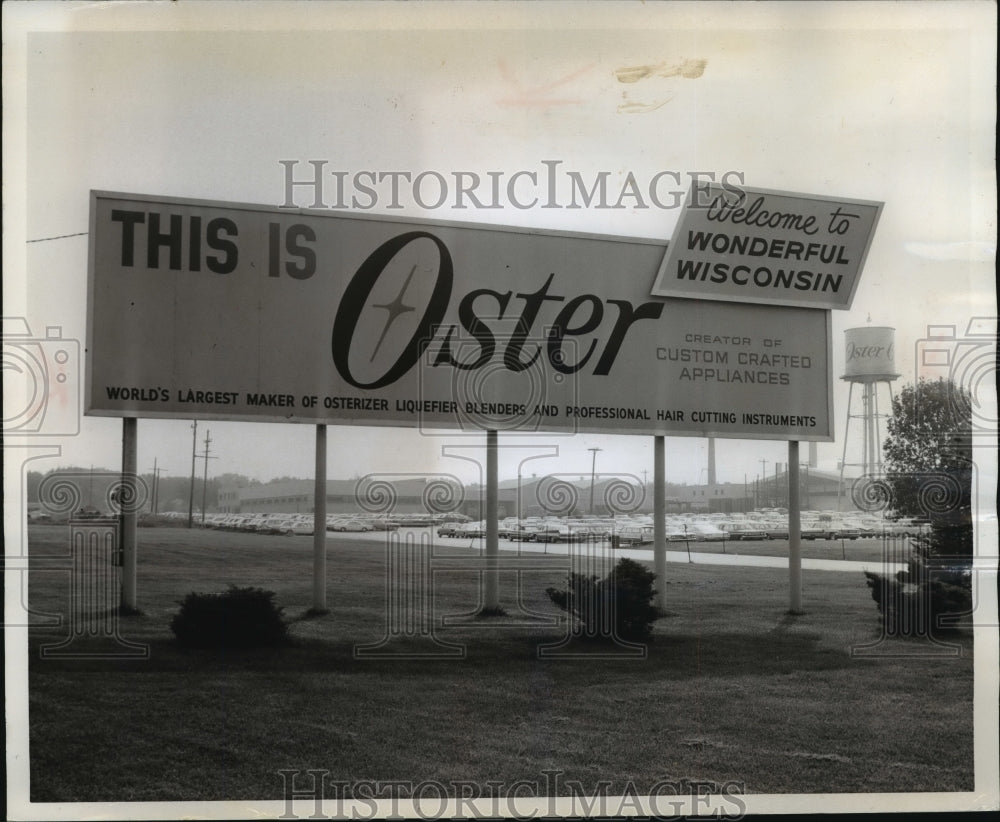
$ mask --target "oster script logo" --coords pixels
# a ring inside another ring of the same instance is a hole
[[[395,236],[375,249],[355,272],[340,301],[333,326],[331,349],[337,371],[346,382],[360,389],[377,389],[396,382],[419,362],[430,344],[433,365],[475,371],[499,357],[507,370],[516,373],[530,368],[543,356],[554,371],[570,375],[588,367],[596,377],[609,375],[630,327],[638,321],[660,319],[664,306],[662,302],[645,302],[636,306],[626,300],[601,298],[594,294],[566,295],[558,293],[553,272],[540,277],[536,291],[475,289],[457,298],[458,325],[444,323],[453,298],[455,275],[451,252],[439,238],[427,231],[411,231]],[[378,328],[380,334],[372,339],[357,339],[359,327]],[[490,321],[514,325],[514,331],[499,333]],[[458,337],[474,341],[474,345],[456,345]],[[572,348],[564,344],[568,337],[580,338]],[[544,336],[544,344],[527,342]]]

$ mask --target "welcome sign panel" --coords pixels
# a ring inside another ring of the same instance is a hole
[[[658,297],[650,292],[667,243],[649,240],[393,218],[92,191],[86,411],[93,415],[283,421],[479,430],[625,433],[832,441],[831,329],[829,311]]]
[[[850,309],[883,206],[881,202],[829,197],[703,182],[692,185],[669,247],[656,276],[653,293],[664,296],[834,309]]]

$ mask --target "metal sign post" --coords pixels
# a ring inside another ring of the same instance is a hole
[[[133,485],[130,493],[126,493],[122,488],[121,507],[121,533],[123,558],[121,607],[124,612],[137,612],[137,524],[138,516],[136,502],[139,490]],[[122,474],[124,482],[137,483],[137,418],[126,416],[123,420]]]
[[[788,441],[789,548],[789,614],[802,614],[801,567],[801,518],[799,476],[799,441]]]
[[[654,541],[653,550],[654,554],[655,586],[656,595],[655,600],[656,607],[662,611],[666,606],[666,561],[665,492],[665,438],[657,435],[654,439]]]
[[[487,430],[486,477],[486,509],[485,513],[486,523],[485,551],[486,561],[484,603],[484,611],[496,611],[499,607],[499,548],[498,525],[498,435],[496,430]]]
[[[325,425],[316,425],[315,461],[314,516],[313,543],[313,611],[319,613],[327,612],[326,579],[326,533],[327,433]]]

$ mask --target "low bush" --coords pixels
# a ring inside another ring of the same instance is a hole
[[[962,510],[952,515],[932,518],[930,535],[911,540],[911,555],[905,568],[890,576],[865,571],[866,582],[881,615],[883,631],[890,636],[927,636],[956,627],[962,618],[972,611],[972,532],[971,517]]]
[[[171,628],[180,646],[196,648],[245,648],[280,645],[288,642],[287,625],[282,614],[283,608],[274,604],[275,592],[253,587],[242,588],[231,585],[227,591],[212,593],[190,593],[180,602],[181,608],[171,621]]]
[[[596,640],[616,638],[635,641],[651,641],[652,623],[662,615],[652,603],[655,592],[653,586],[654,574],[638,562],[623,557],[605,578],[574,573],[569,574],[567,590],[546,589],[546,595],[561,609],[575,615],[578,621],[575,632],[579,637]]]

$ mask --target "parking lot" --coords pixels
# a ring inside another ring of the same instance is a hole
[[[498,522],[499,550],[506,552],[552,555],[604,555],[653,562],[653,528],[650,518],[554,518],[508,519]],[[667,561],[721,565],[753,565],[761,567],[786,567],[789,549],[786,525],[771,525],[771,532],[748,537],[734,530],[715,527],[712,520],[675,518],[667,527]],[[400,515],[392,517],[335,514],[328,516],[326,538],[332,542],[347,540],[373,545],[399,540],[428,544],[441,548],[456,547],[485,551],[485,524],[454,516]],[[894,570],[902,566],[910,552],[910,538],[904,534],[853,534],[857,524],[851,524],[850,531],[839,537],[830,532],[802,537],[801,552],[804,569],[837,571]],[[286,536],[291,539],[312,540],[313,515],[246,515],[208,515],[204,526],[197,520],[194,525],[219,530]],[[160,524],[186,525],[186,517],[161,517]]]

